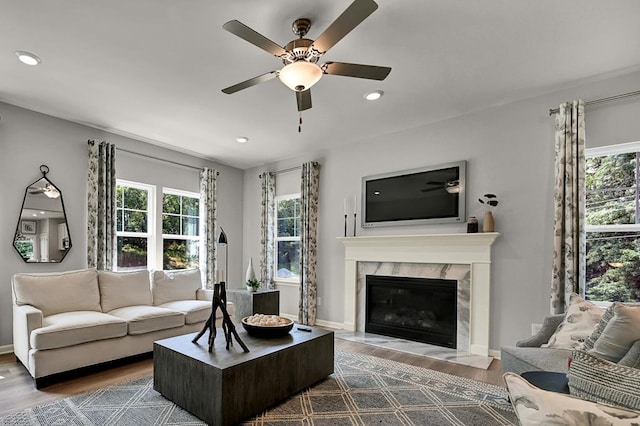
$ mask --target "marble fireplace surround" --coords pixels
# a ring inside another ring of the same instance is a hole
[[[457,340],[458,350],[487,357],[489,349],[489,320],[491,246],[500,233],[476,233],[474,234],[440,234],[348,237],[339,239],[345,245],[344,329],[351,331],[364,331],[364,317],[365,275],[385,275],[448,279],[458,280],[458,327]]]

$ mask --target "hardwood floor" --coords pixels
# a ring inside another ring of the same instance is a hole
[[[18,362],[13,354],[0,355],[0,416],[36,405],[47,403],[73,395],[152,374],[153,368],[153,360],[149,358],[132,362],[62,381],[39,390],[35,388],[33,380],[24,367]],[[335,348],[392,360],[419,367],[426,368],[499,386],[503,386],[501,361],[495,359],[489,369],[483,370],[428,358],[339,339],[335,339]]]

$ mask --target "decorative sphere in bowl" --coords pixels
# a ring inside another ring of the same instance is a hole
[[[253,315],[242,318],[241,322],[243,327],[247,332],[249,334],[256,337],[278,337],[286,335],[289,333],[293,326],[293,321],[289,319],[275,315],[254,314]]]

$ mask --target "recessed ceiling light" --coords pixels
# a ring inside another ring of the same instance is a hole
[[[373,91],[365,93],[364,98],[367,100],[371,101],[376,100],[382,97],[384,93],[382,90],[377,90]]]
[[[244,143],[248,142],[249,138],[247,137],[237,137],[236,140],[238,143]]]
[[[32,65],[32,66],[40,64],[42,62],[40,58],[36,55],[32,53],[24,51],[16,51],[15,53],[19,60],[23,63],[28,65]]]
[[[374,195],[380,195],[380,191],[374,191]]]
[[[33,217],[37,217],[37,214],[36,213],[32,213],[32,214]]]

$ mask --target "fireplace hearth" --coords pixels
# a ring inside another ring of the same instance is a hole
[[[457,280],[451,280],[394,276],[366,275],[365,331],[367,332],[432,344],[455,349],[457,345]]]

